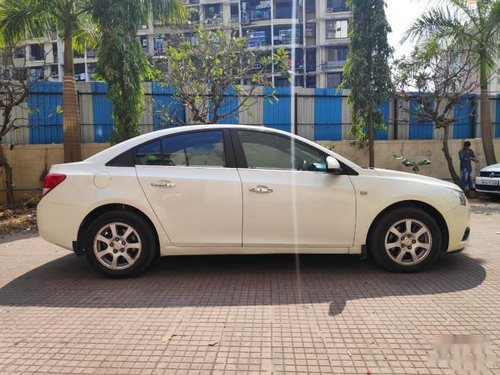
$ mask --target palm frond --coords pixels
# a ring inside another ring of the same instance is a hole
[[[53,15],[57,11],[55,1],[17,0],[6,0],[0,3],[0,43],[4,44],[13,44],[24,38],[42,36],[48,33],[56,28],[57,18]]]
[[[457,39],[457,37],[461,38],[466,31],[468,21],[463,18],[459,10],[452,11],[450,8],[438,7],[423,13],[418,19],[413,22],[403,36],[403,39],[408,39],[420,41],[430,38],[441,39],[448,39],[450,38]]]
[[[100,34],[97,26],[88,13],[82,13],[76,16],[75,28],[73,36],[73,46],[76,51],[82,52],[86,49],[95,49],[99,43]]]

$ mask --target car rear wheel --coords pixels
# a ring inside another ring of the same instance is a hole
[[[442,238],[440,229],[435,220],[426,212],[417,208],[398,208],[389,212],[376,222],[370,233],[368,244],[370,253],[378,264],[392,271],[399,272],[417,272],[428,268],[435,262],[439,255],[442,244]]]
[[[97,270],[106,275],[116,277],[135,276],[144,271],[150,264],[157,252],[157,243],[151,225],[138,215],[127,211],[113,211],[101,215],[91,223],[85,234],[85,252],[89,261]]]

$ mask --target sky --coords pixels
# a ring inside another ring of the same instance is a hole
[[[429,5],[430,0],[386,0],[387,5],[386,12],[386,16],[393,32],[388,35],[389,42],[395,50],[394,56],[399,57],[410,52],[413,43],[406,43],[400,46],[399,44],[404,33],[410,25],[423,11],[432,6],[433,5]]]

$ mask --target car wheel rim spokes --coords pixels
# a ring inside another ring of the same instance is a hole
[[[140,257],[142,249],[142,244],[140,236],[134,228],[128,224],[117,222],[113,222],[102,227],[97,233],[94,239],[93,246],[94,253],[98,261],[107,268],[113,270],[123,270],[129,268],[135,264]]]
[[[387,254],[395,263],[406,266],[413,266],[423,261],[429,254],[432,248],[432,235],[430,230],[423,222],[413,219],[404,219],[397,222],[390,227],[385,237],[385,250]]]

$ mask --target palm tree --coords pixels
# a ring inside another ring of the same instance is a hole
[[[84,44],[81,37],[90,35],[97,36],[92,33],[94,26],[91,17],[96,17],[103,0],[1,0],[0,5],[0,43],[15,42],[27,37],[34,36],[47,35],[55,31],[60,31],[64,44],[63,112],[64,150],[64,161],[69,162],[81,160],[81,129],[77,89],[74,74],[73,56],[75,48],[81,50]],[[185,9],[179,0],[129,0],[131,7],[137,14],[133,15],[134,19],[145,19],[152,11],[166,19],[170,19],[177,15],[185,15]],[[128,19],[129,14],[122,14],[123,20]],[[118,5],[121,0],[115,0]],[[96,43],[94,39],[89,43]]]
[[[496,163],[493,140],[490,109],[489,92],[488,88],[490,72],[495,68],[498,36],[500,24],[499,20],[500,6],[500,0],[440,0],[440,5],[423,13],[410,27],[403,38],[409,37],[425,43],[432,41],[442,41],[446,43],[456,43],[458,50],[469,48],[473,54],[473,63],[477,68],[479,75],[481,108],[480,112],[481,120],[481,136],[487,165]]]
[[[64,161],[69,162],[81,160],[81,137],[79,108],[77,90],[74,75],[73,55],[74,51],[74,35],[80,30],[82,25],[88,25],[88,8],[88,2],[76,0],[5,0],[0,3],[0,33],[6,42],[16,42],[26,37],[48,35],[55,31],[60,31],[64,44],[64,57],[63,102]]]

